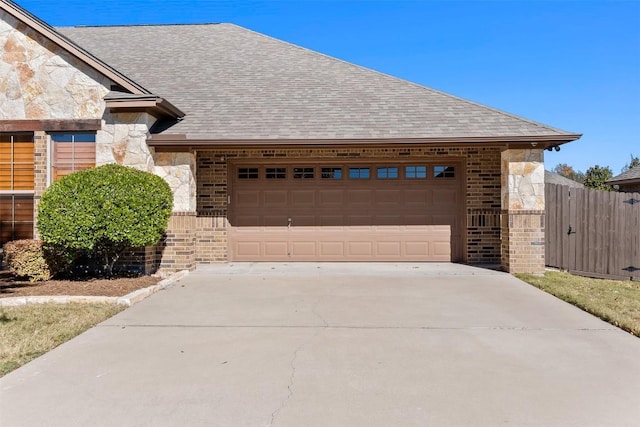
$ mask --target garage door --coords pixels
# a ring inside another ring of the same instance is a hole
[[[402,164],[387,163],[323,164],[237,164],[230,167],[229,210],[229,261],[455,261],[463,259],[463,210],[461,165],[454,162],[418,162]]]

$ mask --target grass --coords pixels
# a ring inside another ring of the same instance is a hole
[[[99,323],[123,310],[124,307],[113,304],[40,304],[0,308],[0,377],[49,351]]]
[[[635,335],[640,337],[640,282],[634,281],[622,281],[588,278],[574,275],[564,272],[558,272],[548,271],[542,276],[519,274],[515,275],[521,279],[614,325]]]

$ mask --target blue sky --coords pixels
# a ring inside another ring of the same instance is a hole
[[[553,1],[304,1],[128,0],[18,0],[19,4],[54,26],[229,22],[351,62],[569,131],[585,134],[580,140],[563,146],[561,152],[546,152],[546,166],[549,170],[558,163],[566,163],[582,171],[593,165],[610,166],[616,175],[633,153],[640,157],[640,1]]]

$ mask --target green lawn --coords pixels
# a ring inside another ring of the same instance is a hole
[[[538,276],[522,274],[515,274],[518,278],[531,284],[600,318],[633,334],[640,337],[640,282],[634,281],[622,281],[588,278],[574,275],[564,272],[547,271],[543,276]]]
[[[90,328],[123,310],[123,306],[112,304],[40,304],[0,308],[0,377],[76,336]]]

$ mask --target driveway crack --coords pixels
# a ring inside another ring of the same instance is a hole
[[[289,364],[291,372],[290,373],[289,382],[287,386],[287,395],[280,405],[271,415],[269,426],[272,427],[276,421],[277,417],[293,396],[294,392],[293,390],[295,381],[296,371],[296,361],[300,352],[317,337],[321,330],[327,328],[328,324],[324,318],[320,314],[316,312],[316,308],[321,300],[321,298],[316,301],[311,310],[323,323],[323,327],[317,329],[311,338],[297,347],[293,354]]]
[[[323,326],[326,328],[329,326],[326,320],[316,311],[317,307],[321,301],[322,299],[323,298],[319,298],[315,303],[312,308],[311,310],[313,314],[317,317],[323,322]]]

